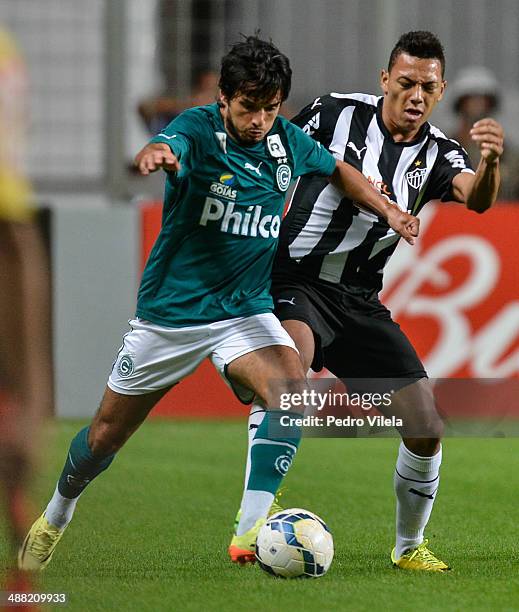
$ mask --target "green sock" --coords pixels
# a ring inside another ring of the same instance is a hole
[[[287,416],[286,412],[278,411],[267,411],[263,419],[257,428],[256,433],[249,446],[249,471],[246,487],[242,498],[240,519],[235,533],[240,536],[250,530],[259,519],[267,516],[275,495],[296,454],[301,437],[301,428],[296,426],[283,426],[280,421],[282,416]]]
[[[301,438],[301,428],[297,426],[282,426],[280,419],[288,416],[285,411],[266,411],[265,416],[257,430],[250,447],[250,472],[247,484],[247,490],[268,491],[274,495],[278,489],[294,458]]]
[[[115,454],[100,458],[93,455],[88,444],[88,434],[90,427],[85,427],[73,438],[62,473],[58,482],[58,491],[64,497],[71,499],[78,497],[86,486],[98,475],[103,471],[107,469],[114,458]]]

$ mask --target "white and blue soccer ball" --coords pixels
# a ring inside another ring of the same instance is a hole
[[[328,570],[332,562],[334,552],[333,537],[324,521],[317,515],[307,510],[299,508],[291,508],[276,513],[269,517],[259,532],[256,544],[256,556],[259,566],[267,573],[284,578],[307,577],[313,578],[323,576]]]

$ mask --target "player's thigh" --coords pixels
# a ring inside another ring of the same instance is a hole
[[[310,284],[301,280],[284,280],[278,276],[277,281],[273,282],[271,290],[275,305],[274,313],[293,339],[299,351],[305,372],[311,367],[316,371],[320,371],[323,366],[323,358],[322,347],[331,344],[335,337],[336,331],[340,329],[341,324],[336,311],[336,291],[332,290],[331,295],[327,295],[326,289],[316,284]]]
[[[336,337],[335,341],[324,349],[324,365],[339,378],[407,379],[411,382],[426,377],[425,369],[413,346],[398,324],[391,319],[387,310],[376,315],[387,313],[387,316],[373,316],[370,312],[370,305],[366,304],[366,312],[345,312],[343,330]],[[409,384],[405,382],[395,388]]]
[[[305,384],[304,371],[294,342],[276,317],[271,312],[217,323],[212,326],[215,342],[211,358],[215,366],[243,403],[250,403],[256,394],[268,407],[279,406],[279,392],[288,392],[293,388],[299,388]]]
[[[206,326],[195,326],[187,328],[168,328],[140,319],[135,319],[129,322],[131,330],[124,336],[122,345],[115,359],[101,404],[90,429],[89,440],[93,451],[102,453],[113,452],[118,449],[139,426],[158,400],[173,386],[194,371],[204,358],[210,354],[211,343],[210,332]]]
[[[324,351],[325,365],[332,373],[345,381],[350,392],[383,394],[391,393],[391,403],[384,402],[378,409],[386,416],[401,419],[403,424],[399,431],[404,438],[441,438],[443,431],[443,423],[436,409],[433,393],[423,365],[411,343],[398,324],[393,321],[387,312],[387,316],[353,315],[349,317],[349,325],[333,344]]]
[[[299,353],[304,372],[307,372],[310,368],[314,359],[315,345],[314,333],[309,325],[305,322],[293,319],[291,319],[282,321],[282,326],[288,333],[293,340]]]
[[[232,361],[227,368],[227,375],[233,382],[246,387],[254,392],[268,408],[279,408],[280,402],[280,394],[285,393],[299,393],[305,388],[305,374],[298,353],[290,347],[277,345],[262,348],[246,354]]]

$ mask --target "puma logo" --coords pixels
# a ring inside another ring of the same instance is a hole
[[[350,142],[347,143],[347,147],[352,149],[356,154],[359,160],[361,159],[361,155],[363,151],[367,149],[367,147],[366,146],[359,150],[354,143],[350,141]]]
[[[259,169],[263,162],[260,162],[257,167],[254,166],[248,162],[246,162],[243,168],[254,171],[257,175],[261,177],[262,176],[260,171]]]
[[[287,303],[291,305],[295,306],[295,297],[290,298],[292,299],[277,299],[278,303]]]

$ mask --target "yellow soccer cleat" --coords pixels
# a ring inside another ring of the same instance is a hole
[[[282,511],[284,508],[278,503],[281,497],[285,491],[285,487],[281,487],[276,494],[273,501],[268,513],[268,517],[269,517],[278,512]],[[233,532],[235,536],[236,535],[241,515],[241,507],[235,516]]]
[[[427,548],[428,540],[424,540],[418,547],[407,552],[398,559],[395,558],[395,549],[394,547],[391,553],[391,560],[394,566],[399,568],[408,570],[429,571],[443,572],[452,569],[441,560],[440,560]]]
[[[256,559],[255,554],[257,537],[260,529],[267,519],[264,518],[258,519],[253,527],[241,536],[234,535],[228,548],[228,552],[232,562],[242,565],[249,563],[255,563]]]
[[[46,519],[44,513],[42,516],[35,521],[20,548],[18,555],[18,565],[19,569],[29,571],[41,571],[48,565],[51,560],[56,546],[63,535],[64,529],[61,530],[51,525]]]
[[[236,535],[237,529],[241,515],[241,508],[235,517],[234,526],[234,534],[229,547],[228,552],[232,562],[242,564],[251,563],[255,563],[256,559],[255,554],[255,546],[258,533],[261,526],[265,523],[265,519],[259,519],[253,527],[247,532],[241,536]],[[268,513],[269,517],[278,512],[284,510],[279,503],[279,499],[284,491],[283,486],[276,494]]]

